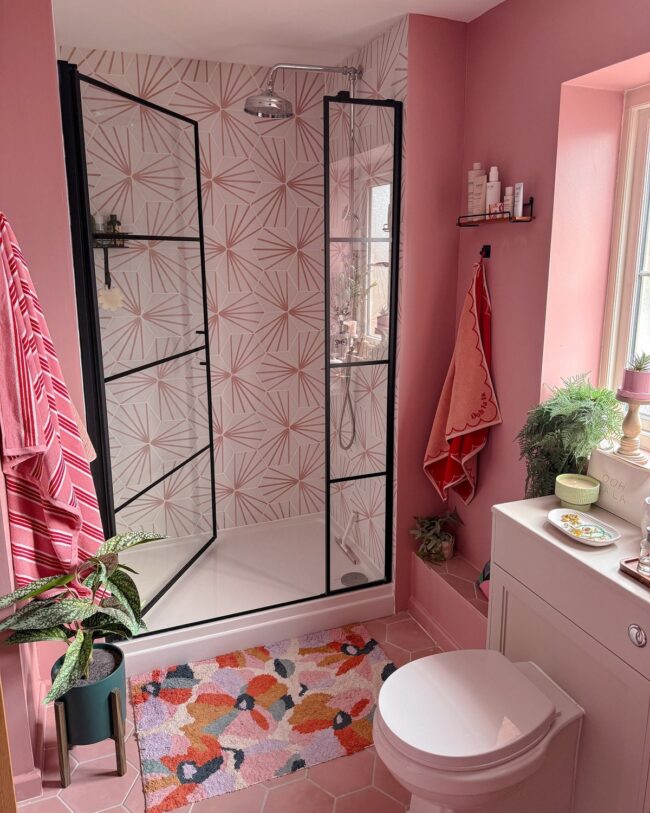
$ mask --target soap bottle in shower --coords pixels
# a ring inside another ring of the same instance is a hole
[[[499,172],[497,166],[491,166],[489,174],[489,179],[486,188],[486,210],[489,214],[489,219],[496,219],[502,216],[498,213],[499,205],[501,202],[501,183],[499,179]]]

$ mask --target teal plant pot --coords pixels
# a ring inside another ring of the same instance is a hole
[[[64,703],[68,741],[70,746],[92,744],[113,737],[110,701],[110,694],[115,689],[120,689],[122,718],[126,720],[126,709],[127,699],[124,655],[119,648],[111,644],[94,644],[94,649],[103,649],[112,651],[115,655],[118,666],[110,675],[95,683],[70,689],[59,700]],[[63,661],[63,656],[52,666],[51,675],[53,681],[60,669]]]

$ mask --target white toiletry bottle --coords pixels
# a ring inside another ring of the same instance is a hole
[[[512,186],[507,186],[505,190],[503,202],[504,213],[504,217],[512,218],[514,215],[514,190]]]
[[[519,218],[523,216],[523,182],[515,183],[514,190],[514,217]]]
[[[479,216],[488,210],[486,210],[486,197],[487,177],[485,172],[474,179],[474,204],[473,213],[478,216],[474,218],[474,220],[480,220],[484,218]]]
[[[490,167],[489,179],[486,188],[486,211],[491,214],[491,219],[498,217],[498,205],[501,201],[501,183],[499,179],[498,167],[494,166]]]
[[[476,178],[484,173],[480,162],[474,162],[472,168],[468,172],[467,204],[466,214],[475,214],[474,201],[474,182]]]

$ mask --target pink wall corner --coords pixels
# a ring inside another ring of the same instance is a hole
[[[536,220],[528,225],[488,225],[462,231],[460,238],[457,307],[461,304],[469,283],[472,267],[484,242],[493,245],[488,277],[493,309],[493,374],[504,423],[493,430],[479,462],[479,490],[470,506],[458,506],[465,525],[459,531],[459,552],[479,568],[490,556],[490,511],[493,504],[523,497],[524,473],[515,438],[529,410],[539,400],[544,339],[560,97],[561,83],[650,50],[650,5],[633,0],[622,0],[615,4],[608,0],[547,0],[507,0],[468,25],[468,46],[464,166],[465,171],[473,161],[499,165],[503,183],[524,182],[525,195],[534,194]]]
[[[23,251],[48,323],[70,393],[79,410],[83,411],[83,402],[68,205],[59,98],[55,40],[51,0],[30,0],[26,2],[0,0],[0,72],[5,90],[4,114],[0,118],[0,153],[3,157],[2,176],[0,183],[0,208],[9,220]]]
[[[399,610],[406,608],[410,592],[410,555],[413,545],[409,532],[415,515],[435,512],[441,508],[441,503],[422,471],[422,462],[437,402],[452,352],[458,235],[453,225],[461,203],[463,120],[466,32],[466,24],[420,15],[411,15],[409,19],[408,47],[407,114],[405,134],[406,168],[405,201],[407,221],[404,237],[404,266],[400,294],[399,402],[397,416],[396,583],[396,605]]]
[[[542,373],[542,398],[550,387],[561,384],[562,379],[578,373],[589,373],[591,382],[597,385],[599,367],[610,255],[610,246],[623,105],[623,92],[564,85],[561,92],[555,188]]]

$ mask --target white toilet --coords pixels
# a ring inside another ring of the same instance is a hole
[[[373,740],[378,755],[396,779],[412,793],[410,813],[454,813],[471,810],[477,813],[570,813],[573,807],[573,788],[583,710],[534,663],[512,663],[498,652],[489,650],[468,650],[428,656],[405,665],[390,676],[381,688],[374,720]]]

